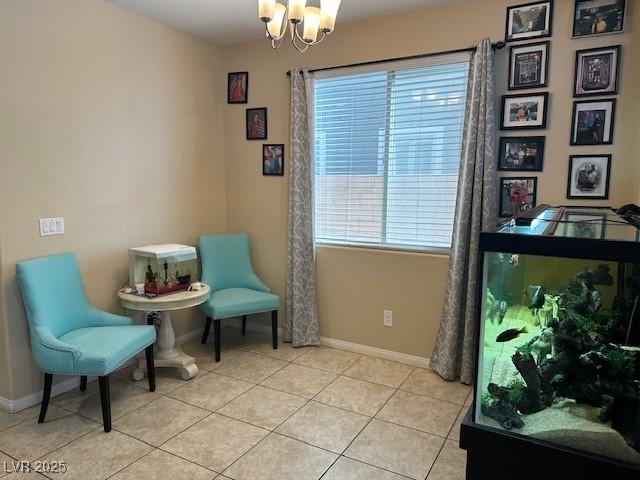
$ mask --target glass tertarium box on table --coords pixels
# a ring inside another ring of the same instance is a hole
[[[129,281],[130,287],[135,288],[144,285],[144,295],[155,296],[185,290],[194,282],[197,281],[198,269],[197,252],[193,246],[174,244],[165,244],[161,245],[149,245],[129,249]]]

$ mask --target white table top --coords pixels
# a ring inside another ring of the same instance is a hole
[[[121,304],[125,309],[140,311],[169,311],[182,309],[196,306],[202,304],[208,299],[210,292],[210,287],[201,282],[202,289],[198,291],[180,291],[151,298],[141,295],[126,293],[120,289],[117,294]]]

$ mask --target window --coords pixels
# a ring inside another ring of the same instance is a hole
[[[403,249],[445,249],[450,247],[455,206],[469,63],[469,55],[422,58],[419,63],[399,62],[352,69],[331,70],[316,73],[313,92],[313,111],[315,179],[315,240],[320,243],[352,244]]]

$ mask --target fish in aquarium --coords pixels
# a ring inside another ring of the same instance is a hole
[[[514,328],[508,329],[500,333],[496,338],[496,342],[508,342],[515,339],[524,333],[528,333],[526,327],[523,327],[519,329]]]

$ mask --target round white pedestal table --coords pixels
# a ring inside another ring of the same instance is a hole
[[[156,347],[154,349],[154,359],[155,367],[177,368],[181,370],[181,375],[184,380],[188,380],[196,376],[198,372],[198,368],[195,362],[195,358],[184,353],[180,347],[175,345],[175,337],[170,312],[200,305],[208,299],[210,291],[209,285],[201,283],[201,290],[185,291],[162,295],[152,298],[125,292],[121,290],[117,294],[122,306],[128,310],[143,312],[159,312],[161,316],[161,322],[158,330]],[[146,362],[145,358],[138,358],[138,366],[133,373],[133,379],[137,381],[142,380],[146,373]]]

